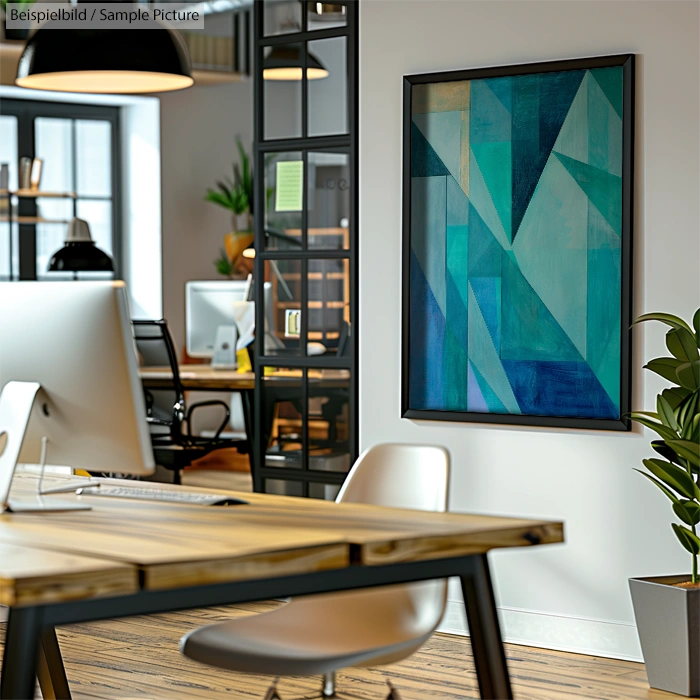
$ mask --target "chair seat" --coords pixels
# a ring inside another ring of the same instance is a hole
[[[224,669],[277,676],[325,674],[349,666],[381,665],[408,656],[422,645],[432,634],[437,624],[433,615],[430,623],[421,615],[406,615],[406,608],[400,605],[387,605],[387,597],[403,599],[410,605],[409,588],[422,587],[429,597],[435,596],[437,605],[444,604],[446,583],[436,581],[364,591],[355,591],[296,598],[282,607],[270,612],[210,625],[194,630],[181,640],[181,653],[195,660]]]

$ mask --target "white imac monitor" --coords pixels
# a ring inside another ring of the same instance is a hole
[[[0,513],[7,506],[9,489],[16,462],[38,463],[45,437],[46,462],[94,471],[149,475],[155,469],[135,348],[128,310],[127,291],[123,282],[34,282],[0,283],[0,436],[4,436],[4,452],[0,450]]]
[[[235,302],[247,301],[250,288],[250,280],[232,280],[230,281],[188,281],[185,286],[186,300],[186,349],[189,356],[195,358],[213,358],[217,331],[220,326],[236,326]]]

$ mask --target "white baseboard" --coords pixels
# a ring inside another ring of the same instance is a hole
[[[635,661],[643,661],[635,626],[628,623],[614,622],[543,613],[511,608],[499,608],[499,615],[502,633],[506,642],[563,651]],[[438,630],[447,633],[468,636],[463,603],[459,601],[448,601],[445,615]],[[7,620],[8,607],[0,605],[0,623]]]
[[[510,643],[639,662],[643,661],[636,626],[628,623],[581,618],[505,607],[498,609],[502,634],[505,641]],[[468,635],[464,607],[462,601],[448,601],[445,615],[438,631],[460,635]]]

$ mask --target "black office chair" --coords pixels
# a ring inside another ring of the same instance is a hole
[[[151,439],[156,463],[174,472],[174,484],[181,484],[180,471],[194,461],[218,449],[236,447],[242,454],[247,452],[247,441],[220,439],[220,435],[229,421],[230,415],[228,404],[219,400],[212,400],[195,403],[188,408],[185,403],[184,390],[181,382],[175,348],[165,320],[132,320],[135,342],[140,358],[141,366],[169,368],[172,374],[172,383],[165,389],[144,389],[148,424],[151,430]],[[219,406],[224,409],[225,417],[211,439],[192,435],[191,428],[192,415],[197,408]]]
[[[349,322],[343,320],[341,323],[337,351],[337,357],[346,357],[350,355],[351,349],[351,329]]]

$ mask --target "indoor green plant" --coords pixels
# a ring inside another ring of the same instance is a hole
[[[652,441],[651,446],[662,459],[656,457],[642,460],[647,472],[640,472],[659,488],[671,502],[674,513],[681,522],[671,524],[676,537],[691,556],[691,575],[629,579],[635,613],[650,686],[693,697],[700,695],[700,573],[697,566],[700,553],[699,527],[700,523],[700,308],[693,316],[693,327],[677,316],[664,313],[644,314],[635,323],[658,320],[671,328],[666,334],[666,344],[671,356],[653,359],[644,367],[673,383],[657,396],[656,412],[640,411],[630,414],[631,418],[656,432],[660,439]]]
[[[34,3],[34,0],[0,0],[0,5],[5,15],[5,22],[4,31],[6,40],[23,40],[27,39],[30,30],[28,26],[20,28],[7,28],[7,4],[11,1],[22,7],[18,9],[22,10],[26,9]]]
[[[233,166],[233,180],[218,181],[216,189],[208,189],[204,200],[211,202],[231,211],[233,230],[224,236],[224,247],[221,251],[221,255],[214,263],[219,273],[229,277],[234,276],[242,251],[252,243],[254,238],[253,229],[253,179],[249,159],[240,139],[237,140],[240,164]]]

